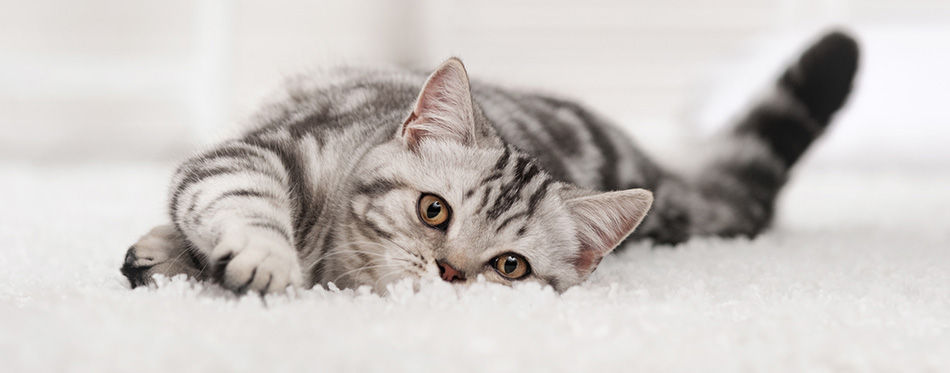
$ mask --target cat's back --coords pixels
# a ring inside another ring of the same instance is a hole
[[[372,127],[377,128],[381,125],[393,126],[398,125],[391,119],[406,115],[426,77],[409,71],[393,68],[339,67],[334,69],[309,71],[288,77],[278,91],[272,95],[252,119],[251,133],[288,128],[292,135],[314,134],[318,132],[331,132],[359,127]]]
[[[471,82],[472,96],[481,113],[490,121],[504,141],[534,156],[542,167],[556,178],[587,188],[604,190],[628,188],[633,180],[643,178],[637,159],[645,159],[624,133],[574,101],[524,90],[513,89],[474,78]],[[260,129],[287,128],[292,136],[313,136],[319,140],[331,138],[336,134],[353,131],[358,136],[368,136],[368,130],[380,135],[371,142],[386,141],[385,135],[394,133],[408,114],[427,76],[425,72],[396,68],[362,67],[341,67],[289,77],[282,90],[262,111],[255,121]]]

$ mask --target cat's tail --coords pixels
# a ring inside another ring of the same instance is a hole
[[[807,49],[780,77],[771,91],[716,142],[716,148],[696,175],[658,186],[655,210],[659,215],[653,222],[657,227],[645,227],[644,235],[660,243],[677,243],[692,235],[755,236],[771,223],[777,193],[785,183],[790,169],[816,139],[824,132],[835,112],[841,108],[849,95],[858,65],[858,46],[855,40],[842,32],[835,31],[825,35]],[[679,225],[681,229],[663,229]]]
[[[736,126],[733,136],[757,138],[769,147],[777,158],[787,167],[793,165],[830,122],[834,113],[842,107],[849,95],[858,65],[858,45],[854,39],[838,30],[825,35],[802,54],[796,63],[787,69],[778,80],[773,94],[758,105]]]

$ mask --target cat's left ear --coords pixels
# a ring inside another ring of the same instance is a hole
[[[600,193],[568,199],[566,203],[572,214],[576,229],[576,234],[580,244],[580,249],[574,263],[578,274],[585,277],[595,270],[601,259],[622,242],[642,221],[653,202],[653,195],[650,191],[642,189],[630,189],[626,190]]]
[[[473,104],[468,76],[463,64],[458,58],[453,57],[444,62],[439,68],[428,77],[408,117],[401,128],[401,136],[409,148],[415,149],[422,140],[427,138],[453,141],[466,145],[474,145],[477,138]]]

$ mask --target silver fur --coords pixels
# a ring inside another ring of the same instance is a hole
[[[601,260],[643,222],[632,238],[649,238],[658,243],[677,243],[695,234],[755,235],[769,223],[776,195],[792,163],[827,124],[830,114],[818,116],[805,96],[816,82],[807,75],[828,64],[826,54],[855,61],[842,69],[846,97],[858,55],[851,39],[835,32],[813,46],[777,85],[777,94],[760,104],[720,142],[729,147],[710,156],[706,166],[695,175],[676,176],[658,167],[619,130],[574,102],[470,82],[461,61],[451,58],[429,76],[406,71],[341,69],[324,76],[296,76],[282,93],[255,118],[256,127],[243,136],[187,160],[174,175],[170,207],[172,224],[156,228],[128,251],[123,272],[135,286],[147,283],[153,273],[186,273],[200,279],[210,278],[236,291],[276,292],[289,287],[334,284],[341,287],[368,285],[382,293],[387,284],[405,278],[440,278],[440,262],[460,272],[463,284],[482,276],[492,282],[535,281],[562,291],[585,280]],[[443,230],[430,227],[421,221],[417,207],[423,193],[437,195],[447,203],[452,215]],[[532,271],[525,278],[511,281],[490,266],[492,259],[510,252],[527,259]],[[800,136],[799,142],[787,147],[773,134]],[[644,220],[656,193],[652,215]]]

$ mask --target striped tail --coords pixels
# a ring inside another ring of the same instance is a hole
[[[812,45],[779,78],[771,94],[758,103],[722,138],[717,138],[716,148],[697,174],[682,179],[671,174],[654,189],[656,203],[637,234],[660,244],[676,244],[696,235],[740,236],[754,237],[768,226],[773,216],[776,198],[787,179],[789,170],[826,128],[837,110],[841,108],[849,95],[858,63],[858,46],[854,39],[841,32],[831,32]]]
[[[843,33],[835,31],[826,35],[804,52],[797,62],[785,71],[777,82],[777,95],[755,108],[735,129],[737,135],[753,135],[763,140],[787,167],[792,166],[828,125],[834,113],[842,107],[850,93],[853,79],[858,65],[858,46],[854,39]]]
[[[787,179],[789,170],[828,126],[835,112],[841,108],[849,95],[858,64],[858,46],[854,39],[843,33],[835,31],[825,35],[810,47],[779,78],[773,93],[751,110],[728,134],[723,154],[713,158],[711,163],[697,181],[702,195],[719,199],[727,204],[717,208],[726,211],[727,220],[720,217],[704,228],[699,220],[697,233],[730,236],[737,235],[754,236],[766,228],[772,219],[776,197]]]

